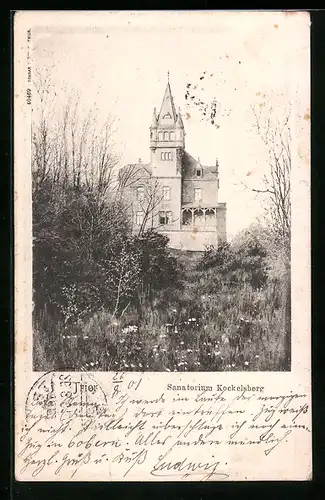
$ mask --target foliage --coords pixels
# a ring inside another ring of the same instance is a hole
[[[100,129],[93,115],[79,121],[78,106],[69,99],[61,118],[50,116],[48,101],[49,90],[39,86],[40,110],[38,122],[33,125],[33,218],[34,366],[36,370],[71,370],[75,369],[176,371],[221,370],[286,370],[290,368],[288,341],[290,330],[290,286],[290,249],[281,234],[254,227],[244,231],[230,244],[207,248],[202,256],[170,251],[167,237],[153,230],[142,230],[136,235],[132,234],[126,207],[114,181],[113,171],[116,165],[116,157],[112,148],[110,123]],[[151,203],[149,209],[151,214],[156,204]]]
[[[267,276],[266,260],[267,252],[265,247],[254,232],[247,230],[240,234],[231,246],[225,243],[221,244],[218,248],[210,247],[206,250],[200,263],[198,268],[205,269],[209,269],[213,268],[217,270],[216,274],[222,280],[218,282],[222,285],[225,281],[231,285],[245,284],[249,283],[253,288],[258,289],[265,284]]]
[[[131,238],[128,243],[138,249],[141,263],[137,296],[142,293],[143,301],[134,299],[125,313],[116,318],[109,309],[102,309],[78,323],[74,329],[58,330],[53,335],[51,349],[45,348],[48,330],[54,332],[50,317],[38,322],[35,332],[35,344],[37,348],[37,358],[35,366],[54,366],[61,369],[80,369],[138,371],[242,371],[289,370],[286,339],[285,305],[282,297],[281,280],[276,268],[272,269],[267,249],[261,244],[266,235],[261,228],[253,227],[239,235],[230,245],[225,245],[218,250],[210,248],[200,257],[169,251],[165,237],[149,230],[145,239]],[[172,275],[163,276],[172,262]],[[240,260],[244,271],[240,272],[239,264]]]

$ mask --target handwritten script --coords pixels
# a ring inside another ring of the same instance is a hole
[[[196,386],[166,384],[164,389],[152,393],[152,385],[144,381],[142,374],[120,373],[113,374],[108,387],[99,382],[93,373],[74,374],[49,372],[38,379],[31,388],[27,397],[24,410],[25,419],[19,430],[16,470],[20,479],[82,480],[90,470],[92,478],[103,480],[193,480],[197,481],[232,480],[231,462],[239,450],[252,451],[259,454],[261,460],[268,460],[289,440],[311,432],[309,425],[309,406],[307,395],[293,392],[270,394],[261,387],[240,384],[236,385]]]

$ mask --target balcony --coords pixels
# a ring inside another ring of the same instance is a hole
[[[182,207],[181,231],[217,231],[217,207],[197,207],[193,206],[191,207]]]

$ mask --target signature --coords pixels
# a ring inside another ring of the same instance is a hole
[[[167,462],[159,460],[153,467],[150,472],[151,476],[161,477],[180,477],[185,479],[191,476],[202,476],[201,481],[207,481],[211,478],[216,477],[224,479],[229,478],[229,474],[217,470],[220,464],[220,461],[208,462],[199,462],[189,461],[187,457],[186,457],[175,462],[169,461]]]

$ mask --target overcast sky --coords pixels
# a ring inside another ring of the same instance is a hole
[[[287,102],[294,102],[294,115],[299,118],[308,112],[309,100],[309,20],[307,15],[278,13],[176,12],[109,13],[103,12],[64,12],[40,13],[37,22],[32,30],[33,49],[32,68],[52,67],[52,77],[55,88],[64,103],[64,85],[79,92],[84,109],[94,108],[103,120],[108,113],[116,117],[115,147],[121,155],[121,164],[137,161],[140,156],[144,162],[150,161],[149,134],[153,106],[159,110],[167,81],[167,72],[170,71],[170,83],[176,106],[181,107],[186,131],[186,150],[195,157],[200,157],[202,165],[214,164],[218,157],[220,170],[220,201],[227,202],[227,229],[230,238],[261,215],[261,200],[243,185],[258,186],[267,164],[262,144],[256,133],[251,106],[257,103],[262,111],[268,109],[271,103],[279,115],[283,114]],[[197,84],[196,93],[202,101],[209,102],[215,97],[220,107],[215,126],[202,119],[202,115],[195,106],[185,99],[187,83]]]

